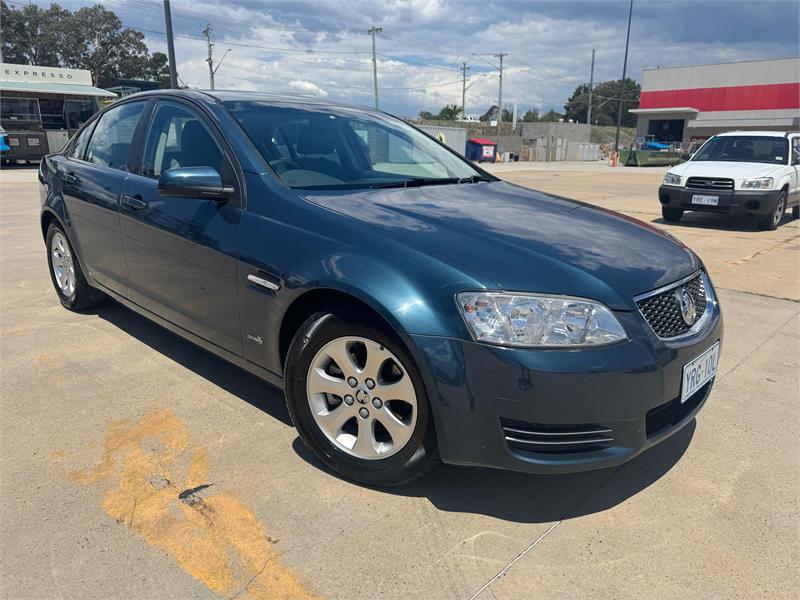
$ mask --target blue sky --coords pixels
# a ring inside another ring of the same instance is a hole
[[[415,115],[421,110],[438,111],[445,103],[461,103],[461,62],[470,65],[466,112],[480,114],[497,99],[498,83],[495,53],[506,52],[503,100],[519,103],[521,110],[560,108],[576,85],[588,81],[592,48],[597,49],[595,81],[617,78],[621,74],[628,0],[507,0],[503,1],[443,0],[252,0],[208,1],[172,0],[179,77],[193,87],[208,87],[205,43],[201,31],[209,21],[215,32],[217,59],[230,47],[231,51],[217,73],[217,87],[317,94],[331,99],[361,104],[372,104],[372,68],[368,30],[373,25],[384,28],[378,39],[381,108],[400,115]],[[800,3],[795,0],[754,1],[724,0],[703,1],[634,0],[628,74],[639,81],[644,68],[799,56]],[[154,0],[100,0],[101,4],[117,13],[125,25],[143,30],[151,50],[166,50],[161,2]],[[60,4],[71,9],[96,3],[64,0]]]

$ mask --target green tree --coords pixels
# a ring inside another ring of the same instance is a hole
[[[107,85],[115,78],[148,78],[162,83],[170,78],[165,54],[158,52],[150,55],[141,32],[131,28],[125,28],[115,13],[98,4],[72,12],[52,3],[48,9],[42,9],[34,5],[27,5],[19,9],[11,8],[2,0],[2,52],[4,61],[25,64],[84,69],[91,70],[94,85]]]
[[[455,104],[450,105],[448,104],[443,107],[436,118],[442,120],[451,120],[453,121],[459,118],[461,114],[461,107]]]
[[[532,108],[523,115],[522,120],[524,122],[538,122],[540,117],[537,108]]]
[[[593,124],[604,125],[611,125],[616,124],[618,106],[620,79],[601,83],[595,86],[592,95],[592,118]],[[585,84],[578,85],[564,106],[565,112],[564,119],[572,119],[580,123],[585,123],[587,118],[589,85]],[[640,86],[635,80],[626,77],[623,98],[622,127],[632,127],[636,125],[636,116],[628,111],[639,106]]]
[[[497,114],[498,110],[498,105],[492,105],[479,119],[480,121],[485,122],[491,121],[492,119],[496,119]]]
[[[562,114],[552,109],[544,113],[540,116],[539,120],[543,122],[557,122],[565,117]]]
[[[421,111],[419,114],[420,118],[424,120],[433,120],[437,118],[437,116],[432,113],[428,111]]]

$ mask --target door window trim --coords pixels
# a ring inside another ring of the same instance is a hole
[[[194,112],[208,130],[219,147],[223,155],[231,164],[236,180],[236,196],[229,200],[227,204],[246,210],[247,198],[244,174],[240,164],[236,158],[231,146],[217,125],[212,115],[201,104],[184,97],[164,94],[152,97],[152,103],[147,113],[146,126],[143,130],[142,138],[139,142],[137,149],[136,161],[131,165],[131,170],[129,174],[156,183],[155,179],[148,177],[143,174],[144,149],[159,103],[167,102],[181,105],[188,110]]]

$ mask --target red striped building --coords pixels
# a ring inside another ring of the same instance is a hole
[[[666,142],[676,142],[703,139],[724,131],[739,130],[800,130],[800,58],[785,59],[754,61],[685,67],[648,69],[644,71],[639,108],[629,111],[638,115],[637,137]]]

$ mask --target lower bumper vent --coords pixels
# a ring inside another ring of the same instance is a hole
[[[509,419],[501,418],[501,424],[507,445],[512,449],[538,453],[568,453],[596,451],[608,447],[613,441],[613,430],[594,424],[566,425],[538,424]]]

